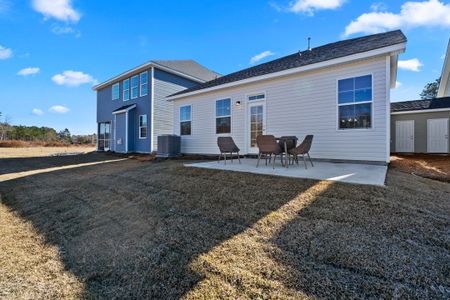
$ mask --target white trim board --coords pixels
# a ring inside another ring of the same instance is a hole
[[[405,111],[395,112],[391,112],[391,115],[396,115],[409,114],[424,113],[428,113],[441,112],[450,111],[450,108],[443,108],[439,109],[431,109],[419,110]]]
[[[255,82],[294,74],[313,70],[332,66],[344,63],[371,58],[377,56],[389,55],[393,57],[405,51],[406,43],[402,43],[391,46],[382,48],[360,53],[321,62],[304,66],[267,74],[244,79],[220,85],[194,91],[166,98],[171,101],[213,91],[241,85]]]

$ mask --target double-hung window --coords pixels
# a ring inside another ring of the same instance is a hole
[[[125,79],[123,82],[123,101],[128,101],[130,99],[129,88],[129,79]]]
[[[131,78],[131,99],[137,98],[138,96],[138,91],[139,77],[140,76],[136,75]]]
[[[148,72],[146,71],[147,72],[142,72],[140,75],[140,96],[146,96],[148,93]]]
[[[363,76],[338,80],[338,129],[366,129],[372,127],[372,103],[373,99],[372,86],[372,75]]]
[[[231,133],[231,99],[227,98],[228,99],[217,100],[216,103],[216,134],[222,134]]]
[[[112,85],[112,100],[118,100],[120,96],[120,94],[119,83],[115,83],[117,84]]]
[[[191,135],[191,131],[192,113],[192,106],[190,105],[186,105],[188,106],[184,106],[180,107],[180,135]]]
[[[144,139],[147,138],[147,115],[140,115],[139,118],[139,137],[140,139]]]

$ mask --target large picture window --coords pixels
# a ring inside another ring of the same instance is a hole
[[[140,96],[146,96],[148,93],[148,73],[147,71],[140,74]]]
[[[117,84],[112,85],[112,100],[118,100],[120,96],[119,83],[115,83]]]
[[[358,77],[343,79],[338,81],[338,128],[343,130],[346,129],[351,129],[372,128],[372,75],[367,75]]]
[[[138,91],[139,77],[140,76],[136,75],[131,78],[131,99],[137,98],[138,96]]]
[[[231,99],[224,99],[220,100],[216,100],[216,133],[218,134],[222,134],[231,133]]]
[[[147,138],[147,115],[140,115],[139,118],[139,137],[140,139],[144,139]]]
[[[180,107],[180,135],[191,135],[191,131],[192,113],[192,107],[193,106],[190,105],[186,106]]]

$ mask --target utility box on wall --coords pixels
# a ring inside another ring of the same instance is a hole
[[[165,158],[176,157],[180,155],[180,145],[181,141],[180,136],[174,135],[160,135],[162,136],[158,136],[158,142],[157,157],[163,157]]]

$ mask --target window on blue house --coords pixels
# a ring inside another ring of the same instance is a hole
[[[144,139],[147,138],[147,115],[140,115],[139,118],[139,137],[140,139]]]
[[[123,101],[128,101],[130,99],[129,86],[129,79],[125,79],[123,82]]]
[[[227,99],[217,100],[216,103],[216,133],[218,134],[222,134],[231,133],[231,99]]]
[[[190,105],[186,105],[188,106],[184,106],[180,107],[180,135],[191,135],[191,131],[192,113],[192,106]]]
[[[138,91],[139,77],[140,76],[136,75],[131,78],[131,99],[137,98],[138,96]]]
[[[372,103],[373,99],[372,90],[372,75],[367,75],[358,77],[343,79],[338,81],[338,129],[357,129],[372,128]]]
[[[112,100],[118,100],[120,96],[119,83],[117,83],[112,86]]]
[[[148,93],[148,73],[147,71],[140,74],[140,96],[146,96]]]

